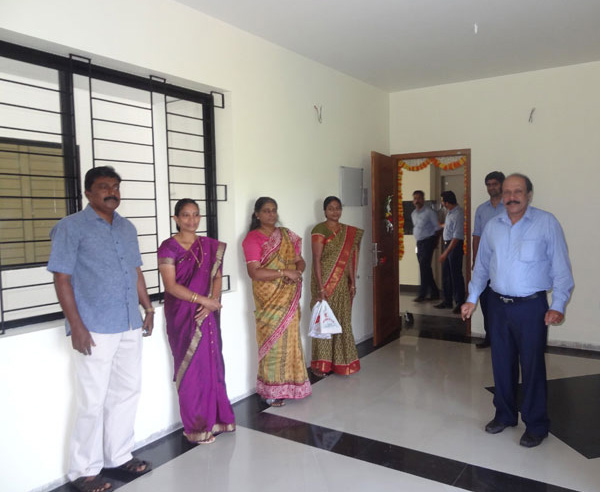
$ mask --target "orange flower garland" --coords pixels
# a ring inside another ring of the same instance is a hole
[[[404,247],[403,234],[405,221],[402,200],[402,173],[399,166],[399,172],[397,173],[398,205],[398,233],[399,243],[398,252],[399,260],[403,259],[404,251]]]

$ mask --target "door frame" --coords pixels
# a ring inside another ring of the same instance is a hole
[[[396,333],[401,329],[401,323],[399,307],[398,261],[398,249],[397,162],[389,156],[371,151],[371,183],[372,193],[371,216],[372,241],[371,245],[373,290],[373,346],[379,346],[384,344]]]
[[[465,199],[464,205],[465,219],[465,273],[465,284],[467,287],[471,277],[471,173],[471,149],[457,149],[399,154],[393,154],[389,156],[396,165],[399,161],[411,159],[420,159],[460,156],[464,156],[466,160],[463,166],[464,167]],[[466,335],[470,337],[471,331],[471,319],[466,320]],[[374,282],[373,291],[373,303],[376,304],[378,293]],[[378,329],[375,317],[373,329],[375,341],[377,337]],[[400,200],[401,190],[397,190],[397,180],[395,180],[396,184],[396,203]],[[382,197],[377,196],[374,189],[372,199],[374,201],[381,201]],[[394,226],[398,227],[398,218],[397,213],[394,213]],[[395,259],[397,264],[399,260],[398,254]],[[400,281],[398,273],[397,284],[399,285]],[[399,168],[397,172],[403,172]],[[397,316],[400,317],[400,311]],[[396,247],[396,254],[398,250]]]

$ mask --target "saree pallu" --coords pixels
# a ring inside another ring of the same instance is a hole
[[[198,327],[194,317],[199,305],[179,299],[165,292],[165,312],[168,338],[174,360],[174,380],[178,391],[180,411],[185,436],[192,442],[209,439],[212,435],[235,430],[235,417],[227,395],[219,318],[218,312],[211,312]],[[186,250],[173,238],[168,239],[162,243],[158,251],[159,263],[174,264],[176,269],[176,282],[203,296],[211,296],[213,281],[222,268],[222,261],[226,245],[210,238],[199,237],[190,249]]]
[[[311,234],[324,237],[324,244],[321,259],[321,270],[323,286],[327,300],[342,328],[342,333],[334,335],[329,340],[321,339],[313,339],[311,368],[326,373],[333,372],[342,375],[349,375],[360,371],[360,363],[352,330],[351,318],[352,310],[352,300],[349,284],[351,271],[356,273],[360,244],[364,230],[343,224],[338,233],[334,233],[322,223],[314,227]],[[311,310],[318,298],[319,289],[313,270],[311,277]]]
[[[272,281],[253,281],[253,291],[255,306],[256,334],[259,352],[258,356],[259,360],[256,388],[258,394],[263,398],[286,399],[299,399],[308,396],[312,393],[304,359],[299,331],[301,283],[286,284],[281,277]],[[284,228],[277,228],[263,245],[260,264],[262,268],[276,269],[295,269],[295,246],[301,239],[293,233]]]

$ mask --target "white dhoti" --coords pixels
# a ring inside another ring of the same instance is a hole
[[[90,333],[96,345],[92,347],[92,355],[86,355],[73,351],[76,382],[76,416],[71,438],[68,478],[72,481],[81,476],[93,476],[98,474],[103,467],[118,467],[131,459],[134,442],[134,423],[141,387],[142,329],[137,329],[115,334]]]

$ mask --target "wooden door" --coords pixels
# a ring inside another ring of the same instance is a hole
[[[371,151],[372,222],[373,302],[374,345],[378,346],[388,339],[393,332],[400,329],[399,298],[397,215],[397,165],[395,160],[390,157]]]

